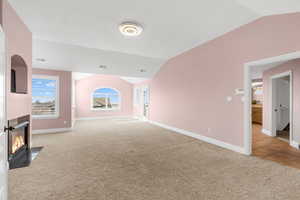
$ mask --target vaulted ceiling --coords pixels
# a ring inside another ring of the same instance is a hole
[[[292,12],[300,10],[300,3],[295,0],[205,0],[191,0],[187,1],[179,0],[128,0],[124,1],[116,0],[91,0],[87,1],[71,0],[45,0],[41,1],[31,0],[9,0],[12,5],[33,33],[35,39],[34,46],[34,67],[61,69],[92,73],[104,73],[98,69],[98,65],[108,65],[106,73],[128,76],[145,77],[151,77],[157,72],[164,61],[185,51],[208,41],[262,16],[271,14]],[[144,32],[140,36],[133,38],[126,38],[118,31],[118,25],[125,21],[136,21],[144,27]],[[43,63],[37,62],[35,58],[44,58],[47,62]],[[79,62],[81,51],[83,59]],[[142,73],[139,69],[146,69]],[[68,48],[73,49],[67,53]],[[55,55],[58,51],[61,55]]]

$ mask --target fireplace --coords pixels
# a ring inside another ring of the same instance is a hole
[[[31,160],[30,155],[31,155],[30,151],[29,138],[29,124],[30,126],[29,116],[25,116],[13,120],[9,120],[8,123],[8,160],[10,169],[12,169],[27,166],[29,165]]]

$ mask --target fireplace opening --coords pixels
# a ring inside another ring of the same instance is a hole
[[[9,120],[8,123],[8,160],[10,169],[12,169],[27,166],[29,165],[31,160],[30,155],[31,155],[30,151],[29,140],[29,116],[25,116],[25,117],[18,118],[13,120]]]
[[[15,154],[17,151],[18,150],[25,145],[25,135],[23,130],[19,131],[21,130],[17,131],[16,130],[14,135],[13,133],[12,140],[12,154]]]

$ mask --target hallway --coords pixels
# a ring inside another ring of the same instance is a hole
[[[280,139],[268,136],[260,132],[262,128],[261,125],[255,124],[253,124],[253,131],[252,129],[253,135],[253,151],[252,155],[255,156],[259,157],[266,160],[269,160],[280,163],[280,164],[300,169],[300,150],[298,150],[290,146],[288,142],[280,140]]]

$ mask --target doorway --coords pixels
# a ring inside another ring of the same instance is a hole
[[[288,71],[283,73],[277,74],[271,77],[272,99],[271,97],[272,104],[271,102],[272,110],[271,108],[272,120],[272,136],[277,137],[282,140],[287,142],[292,145],[293,131],[293,119],[292,121],[293,116],[293,112],[292,84],[293,80],[292,79],[292,72]]]
[[[253,138],[252,131],[253,131],[252,122],[252,71],[254,67],[260,67],[263,65],[270,65],[287,62],[293,60],[300,59],[300,52],[295,52],[287,54],[286,54],[274,57],[264,59],[251,62],[247,63],[245,63],[244,68],[244,95],[243,99],[244,107],[244,154],[249,155],[253,154],[252,153],[252,146]],[[299,149],[299,144],[292,140],[292,144],[289,145],[293,146],[295,149]],[[274,132],[273,130],[267,130],[264,134],[272,136]],[[290,123],[290,130],[291,133],[292,132],[293,128]],[[266,109],[272,109],[272,107],[268,106],[267,105]],[[292,121],[293,119],[291,116],[290,120]],[[265,130],[264,129],[260,132],[264,132]],[[290,133],[290,139],[291,138],[292,134]],[[293,92],[292,90],[291,94],[291,96]],[[291,108],[292,110],[292,105]]]
[[[148,85],[143,85],[139,86],[136,86],[134,89],[134,100],[133,102],[134,106],[135,114],[134,114],[137,119],[145,121],[149,119],[150,98],[150,90]]]
[[[149,110],[150,94],[149,88],[148,86],[144,86],[142,89],[143,102],[142,107],[143,105],[143,118],[144,120],[148,120],[149,114]]]
[[[299,102],[297,92],[299,91],[298,76],[298,72],[300,75],[300,52],[288,54],[249,63],[245,65],[245,84],[243,102],[244,100],[245,122],[244,120],[245,136],[245,154],[255,156],[266,160],[270,160],[281,164],[300,169],[300,161],[299,138],[297,134],[298,126],[295,120],[298,118],[299,108],[297,102]],[[253,92],[254,81],[254,76],[259,74],[258,68],[262,73],[259,84],[263,89],[258,93]],[[261,115],[257,118],[257,111],[258,107],[262,110]],[[257,94],[263,94],[258,99]],[[261,101],[261,105],[256,104]]]

